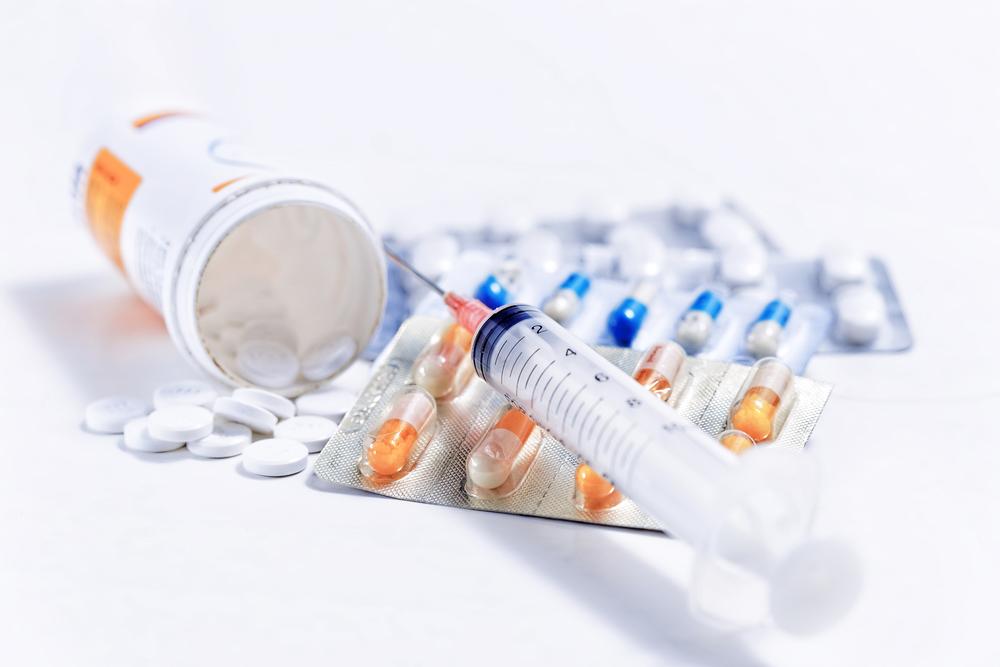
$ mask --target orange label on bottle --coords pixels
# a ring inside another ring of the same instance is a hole
[[[121,253],[120,238],[121,228],[127,206],[142,179],[138,174],[108,150],[103,148],[98,153],[90,169],[85,200],[85,208],[86,216],[92,232],[102,250],[118,267],[124,271]]]

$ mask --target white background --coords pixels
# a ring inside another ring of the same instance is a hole
[[[835,2],[467,3],[174,3],[93,2],[58,5],[6,1],[0,15],[0,191],[4,195],[0,263],[0,415],[0,662],[7,664],[289,664],[472,663],[876,665],[997,664],[996,622],[1000,449],[995,436],[1000,397],[996,268],[1000,117],[1000,24],[995,3]],[[789,252],[807,255],[831,238],[855,243],[888,259],[918,339],[909,355],[817,358],[809,374],[838,386],[812,442],[827,475],[819,529],[850,539],[866,558],[867,588],[855,613],[827,634],[800,640],[772,633],[720,637],[684,615],[684,548],[656,535],[418,505],[334,489],[305,474],[273,481],[238,474],[238,460],[205,461],[180,453],[141,457],[78,429],[84,404],[108,392],[145,393],[162,380],[188,376],[153,314],[135,300],[70,214],[67,185],[76,146],[104,114],[179,104],[208,109],[349,193],[381,229],[479,221],[488,214],[519,216],[656,202],[674,194],[732,194],[760,215]]]

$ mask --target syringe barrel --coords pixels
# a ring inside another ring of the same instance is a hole
[[[497,309],[477,330],[471,351],[477,374],[605,476],[669,532],[695,546],[701,546],[714,526],[719,493],[723,492],[739,461],[735,456],[541,311],[531,306],[516,304]]]

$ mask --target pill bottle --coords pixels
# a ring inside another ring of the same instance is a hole
[[[359,210],[339,193],[321,183],[276,170],[254,159],[223,129],[203,115],[169,111],[107,125],[91,140],[74,172],[74,205],[99,245],[143,299],[163,316],[170,335],[184,358],[216,379],[232,385],[260,386],[293,396],[329,380],[353,362],[377,329],[387,297],[386,269],[380,241]]]

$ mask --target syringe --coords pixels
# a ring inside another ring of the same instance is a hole
[[[852,553],[836,543],[811,540],[809,534],[816,497],[816,479],[803,455],[762,447],[738,458],[537,308],[517,303],[493,311],[477,301],[441,289],[388,249],[387,254],[441,295],[457,321],[474,334],[471,351],[476,374],[585,460],[673,535],[697,549],[691,597],[693,607],[703,615],[726,625],[753,625],[769,617],[787,631],[808,632],[823,629],[849,610],[860,587],[860,574]]]

